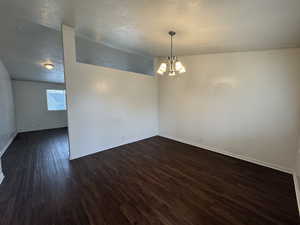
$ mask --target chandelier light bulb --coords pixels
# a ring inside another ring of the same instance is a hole
[[[180,74],[187,72],[186,71],[185,67],[183,65],[179,71]]]
[[[165,71],[166,73],[167,68],[167,64],[165,63],[161,63],[161,64],[157,72],[158,73],[162,75],[164,74]]]
[[[175,74],[176,76],[175,71],[170,71],[169,74],[169,76],[175,76]]]
[[[178,60],[175,64],[175,67],[176,71],[181,71],[181,70],[183,67],[182,63],[179,61]]]

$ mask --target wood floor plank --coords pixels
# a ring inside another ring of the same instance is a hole
[[[0,225],[201,225],[294,225],[299,224],[299,219],[296,199],[292,176],[288,174],[222,155],[209,151],[158,136],[77,159],[70,162],[68,148],[67,129],[61,129],[49,130],[23,133],[19,134],[2,158],[2,164],[5,178],[0,187]]]

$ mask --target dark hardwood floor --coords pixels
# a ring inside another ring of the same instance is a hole
[[[272,225],[299,225],[299,219],[294,188],[291,175],[249,163],[160,137],[155,137],[88,156],[69,162],[68,153],[67,133],[66,129],[57,129],[19,134],[2,159],[4,173],[6,177],[0,187],[0,225],[151,225]]]

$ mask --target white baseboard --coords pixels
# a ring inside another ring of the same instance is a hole
[[[13,141],[18,133],[19,132],[14,132],[14,133],[5,146],[1,149],[0,154],[0,161],[2,156],[3,155]],[[4,178],[4,175],[2,171],[1,164],[0,162],[0,184],[1,184]]]
[[[13,134],[7,143],[0,151],[0,159],[2,156],[8,148],[15,138],[18,133],[17,131],[13,133]]]
[[[78,159],[79,158],[94,154],[104,151],[111,150],[111,149],[119,147],[123,145],[129,144],[140,141],[146,139],[156,136],[158,136],[158,134],[151,134],[153,135],[143,137],[130,139],[119,143],[114,145],[105,146],[101,148],[98,148],[95,152],[91,152],[87,154],[83,155],[72,155],[71,148],[70,146],[70,160]]]
[[[300,214],[300,190],[298,179],[295,171],[293,174],[294,185],[296,194],[298,208],[299,216]]]
[[[4,176],[2,172],[0,172],[0,184],[1,184],[4,178]]]
[[[281,166],[266,162],[260,160],[254,159],[250,157],[244,156],[234,153],[230,152],[226,150],[215,147],[205,145],[181,139],[182,138],[173,137],[165,135],[158,135],[160,136],[171,139],[177,141],[187,144],[191,145],[204,149],[212,151],[218,153],[235,158],[249,162],[263,166],[267,167],[287,173],[292,174],[293,174],[293,170],[288,168],[285,168]]]
[[[65,128],[69,126],[66,124],[61,124],[63,125],[59,125],[52,127],[47,127],[41,128],[43,127],[35,128],[26,129],[22,128],[19,128],[17,132],[20,133],[32,132],[37,131],[51,130],[54,129]]]

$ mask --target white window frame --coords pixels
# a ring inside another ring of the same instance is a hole
[[[46,94],[47,110],[50,111],[65,111],[67,110],[66,95],[66,90],[64,89],[46,89]],[[63,109],[52,109],[51,106],[49,110],[49,104],[48,93],[51,92],[55,92],[55,91],[59,92],[63,92],[64,93],[65,101],[65,108]]]

